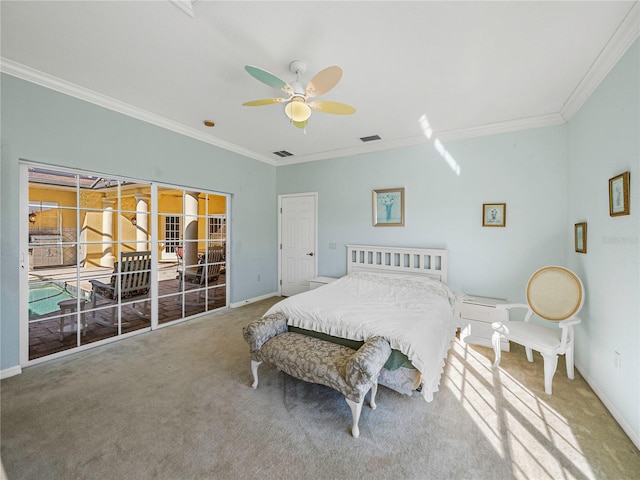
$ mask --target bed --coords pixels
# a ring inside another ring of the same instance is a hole
[[[427,401],[433,400],[433,395],[438,389],[447,353],[457,328],[454,318],[456,296],[447,286],[447,251],[438,249],[408,248],[347,245],[347,275],[323,286],[282,300],[270,308],[264,316],[280,313],[286,317],[289,330],[314,336],[346,345],[356,349],[372,336],[381,336],[388,340],[393,352],[380,374],[379,383],[404,394],[420,391]]]

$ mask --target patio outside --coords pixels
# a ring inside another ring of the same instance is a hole
[[[227,222],[228,196],[121,178],[113,178],[34,165],[28,167],[28,224],[29,361],[141,330],[155,328],[152,318],[157,318],[159,325],[177,321],[226,306]],[[157,313],[150,310],[157,281]],[[156,278],[150,278],[152,271],[158,272]],[[152,270],[151,260],[158,262]]]

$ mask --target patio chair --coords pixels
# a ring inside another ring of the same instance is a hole
[[[149,297],[151,274],[151,251],[146,251],[121,253],[120,262],[114,264],[114,268],[109,285],[98,280],[89,280],[92,286],[91,299],[91,307],[95,319],[95,307],[107,304],[127,303]],[[97,323],[109,326],[117,326],[115,316],[116,308],[111,308],[111,323],[97,319]],[[144,302],[144,312],[140,312],[135,308],[136,304],[131,305],[132,310],[139,316],[148,318],[147,307],[148,302]]]
[[[219,245],[208,248],[206,255],[201,255],[199,259],[197,268],[195,273],[190,273],[188,268],[183,268],[179,275],[180,279],[179,285],[180,291],[189,290],[187,284],[195,285],[193,288],[199,288],[198,295],[198,303],[201,303],[208,287],[213,285],[217,281],[221,274],[221,270],[224,266],[224,248]]]

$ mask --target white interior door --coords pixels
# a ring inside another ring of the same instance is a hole
[[[316,234],[317,226],[317,193],[289,195],[280,195],[280,260],[281,295],[289,296],[309,290],[309,279],[315,278],[317,269],[317,238]]]

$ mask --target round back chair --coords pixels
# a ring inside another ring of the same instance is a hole
[[[527,312],[523,321],[495,322],[492,326],[493,330],[492,343],[495,355],[494,367],[498,367],[501,359],[500,341],[506,340],[524,345],[528,361],[533,362],[533,350],[540,352],[544,360],[544,375],[545,393],[552,394],[552,380],[557,368],[558,355],[565,354],[568,379],[574,379],[574,337],[573,326],[580,323],[581,319],[576,316],[582,308],[584,301],[584,289],[579,277],[565,267],[557,266],[547,266],[537,270],[529,279],[526,289],[527,304],[504,304],[496,306],[503,309],[526,308]],[[557,324],[560,328],[550,328],[531,321],[534,315]]]

